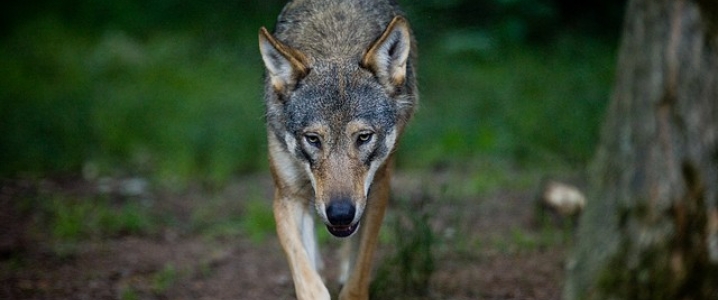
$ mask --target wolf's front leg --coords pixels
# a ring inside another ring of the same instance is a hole
[[[306,219],[310,217],[307,205],[300,199],[283,197],[277,192],[275,196],[274,205],[274,213],[277,231],[279,239],[289,263],[295,287],[296,295],[299,300],[330,300],[330,295],[319,274],[317,269],[321,263],[317,259],[318,256],[313,232],[306,232],[313,229],[313,223]]]

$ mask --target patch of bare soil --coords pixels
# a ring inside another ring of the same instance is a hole
[[[210,199],[227,198],[222,205],[237,205],[227,209],[241,214],[244,208],[243,195],[259,189],[268,204],[271,200],[271,183],[265,174],[240,179],[218,192],[207,193],[200,189],[191,189],[187,192],[153,192],[153,209],[161,211],[161,215],[175,221],[163,223],[148,233],[93,238],[72,243],[68,250],[58,251],[58,245],[48,240],[50,235],[37,230],[42,228],[34,207],[27,207],[25,199],[46,193],[72,195],[97,193],[95,185],[80,179],[32,181],[0,180],[0,299],[294,299],[293,285],[283,253],[273,233],[258,241],[243,232],[218,238],[188,229],[183,225],[193,221],[193,211],[211,203]],[[545,242],[533,221],[533,191],[519,192],[498,191],[479,196],[428,194],[431,227],[436,237],[433,246],[434,270],[430,277],[428,293],[416,299],[560,299],[567,241]],[[397,175],[395,197],[410,197],[425,181],[415,182]],[[336,254],[330,249],[338,244],[331,240],[322,250],[327,253],[326,270],[332,289],[336,290],[335,274]],[[389,257],[394,246],[384,241],[376,259],[377,269]]]

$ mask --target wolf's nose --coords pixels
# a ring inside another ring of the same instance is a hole
[[[343,226],[350,225],[354,219],[355,213],[355,208],[352,204],[350,200],[346,199],[331,201],[326,209],[326,213],[328,221],[334,226]]]

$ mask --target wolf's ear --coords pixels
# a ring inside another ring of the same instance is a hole
[[[308,74],[310,69],[307,57],[299,51],[291,48],[277,40],[262,26],[259,31],[259,48],[266,68],[272,84],[276,91],[280,92],[292,87],[301,79]]]
[[[407,21],[402,16],[396,16],[391,21],[383,33],[366,52],[361,61],[362,66],[372,71],[382,84],[390,88],[402,85],[406,77],[406,68],[411,46],[411,40],[409,28]]]

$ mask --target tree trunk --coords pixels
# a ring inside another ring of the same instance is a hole
[[[576,247],[568,265],[568,275],[564,292],[564,299],[718,299],[718,34],[717,30],[718,2],[714,0],[630,0],[628,6],[619,56],[617,76],[599,147],[589,169],[590,181],[588,205],[580,222]]]

